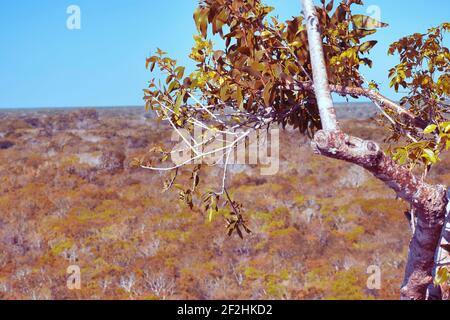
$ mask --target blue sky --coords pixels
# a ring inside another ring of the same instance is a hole
[[[142,90],[151,76],[145,69],[145,58],[159,46],[183,64],[192,66],[188,58],[195,28],[192,15],[198,0],[19,0],[2,2],[0,8],[0,108],[17,107],[109,106],[142,104]],[[396,59],[386,55],[388,45],[402,36],[427,29],[450,19],[450,0],[365,0],[365,6],[358,10],[362,13],[372,5],[379,6],[382,20],[390,24],[390,28],[380,31],[376,37],[380,43],[373,51],[374,69],[366,72],[366,76],[381,83],[384,92],[392,98],[397,98],[387,86],[387,70],[396,63]],[[301,9],[300,0],[265,0],[267,4],[274,6],[280,17],[285,19],[298,14]],[[65,12],[70,5],[78,5],[81,10],[81,30],[68,30],[65,24],[69,15]]]

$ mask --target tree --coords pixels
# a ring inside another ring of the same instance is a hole
[[[165,189],[180,188],[180,196],[192,209],[200,180],[201,165],[197,161],[221,151],[223,155],[216,163],[224,163],[224,168],[221,190],[203,193],[202,201],[210,219],[216,215],[222,196],[231,213],[226,217],[230,236],[235,230],[242,238],[242,229],[250,233],[239,204],[232,200],[227,190],[227,168],[231,154],[254,130],[267,129],[273,126],[292,127],[311,138],[314,152],[328,157],[346,161],[363,167],[391,188],[411,206],[411,224],[413,232],[401,294],[404,299],[444,298],[436,284],[444,288],[449,276],[445,264],[450,261],[446,215],[447,195],[445,186],[427,183],[426,179],[431,167],[439,161],[439,153],[450,149],[450,123],[446,120],[448,115],[450,86],[450,51],[444,45],[444,34],[450,30],[450,23],[444,23],[423,33],[416,33],[401,39],[390,46],[389,54],[398,54],[401,62],[389,71],[390,84],[397,92],[401,87],[409,92],[398,104],[380,94],[377,83],[366,81],[360,72],[361,65],[372,67],[373,62],[367,55],[377,42],[363,40],[387,25],[370,17],[352,13],[351,6],[363,4],[361,0],[343,0],[339,5],[321,0],[321,6],[314,6],[313,0],[302,0],[304,14],[283,23],[269,13],[274,9],[266,6],[259,0],[202,0],[193,16],[200,34],[194,36],[195,45],[190,56],[197,63],[195,71],[185,77],[185,70],[159,48],[156,55],[147,59],[147,66],[152,71],[157,67],[165,77],[165,84],[152,79],[144,93],[147,109],[155,110],[160,118],[167,121],[180,136],[185,144],[183,151],[188,151],[191,156],[173,166],[164,167],[152,165],[155,156],[164,163],[173,152],[154,147],[152,157],[136,158],[136,164],[145,169],[175,172],[165,184]],[[331,92],[347,97],[368,97],[379,109],[385,120],[381,124],[385,129],[391,146],[385,153],[377,143],[350,136],[340,130],[332,100]],[[175,181],[181,168],[189,167],[195,161],[191,174],[192,184],[187,190]],[[217,146],[220,134],[233,137]],[[222,49],[215,49],[212,39],[218,40]],[[200,137],[196,132],[202,129]]]

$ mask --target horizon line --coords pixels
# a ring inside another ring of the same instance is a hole
[[[129,105],[112,105],[108,106],[104,105],[92,106],[88,105],[82,106],[49,106],[27,107],[0,107],[0,111],[7,110],[36,110],[59,109],[96,109],[119,108],[145,108],[145,105],[135,105],[131,104]],[[351,101],[347,102],[334,102],[335,105],[362,104],[375,104],[371,101]]]

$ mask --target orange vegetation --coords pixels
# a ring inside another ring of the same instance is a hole
[[[192,211],[177,199],[177,194],[172,192],[161,193],[164,178],[161,174],[129,167],[130,161],[156,144],[167,144],[170,135],[167,129],[153,121],[141,109],[104,109],[106,110],[2,112],[0,116],[0,299],[302,299],[397,299],[402,276],[410,233],[404,214],[407,204],[395,199],[394,193],[359,168],[344,163],[313,155],[307,141],[296,132],[286,131],[281,133],[281,161],[279,175],[262,177],[257,166],[247,166],[233,173],[230,190],[234,198],[244,204],[244,213],[253,232],[242,240],[235,234],[231,237],[226,236],[223,219],[218,218],[209,223],[205,214],[197,210]],[[371,121],[346,124],[348,132],[364,137],[380,138]],[[368,265],[380,265],[382,275],[381,290],[369,290],[366,286]],[[71,264],[81,267],[81,290],[68,290],[66,270]],[[220,168],[208,168],[201,178],[204,184],[217,185]],[[450,175],[443,175],[450,163],[445,159],[434,171],[434,178],[439,182],[449,182]]]

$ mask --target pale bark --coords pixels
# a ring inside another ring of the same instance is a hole
[[[316,153],[329,157],[342,160],[356,164],[366,169],[396,192],[399,197],[409,202],[414,207],[417,217],[417,222],[414,234],[410,243],[405,275],[401,290],[401,299],[425,299],[428,287],[432,284],[435,253],[441,239],[441,232],[445,216],[447,202],[446,187],[439,185],[430,185],[414,176],[410,170],[398,164],[384,153],[376,143],[353,137],[339,131],[327,76],[327,72],[323,54],[322,41],[314,4],[312,0],[302,0],[304,12],[306,18],[311,61],[314,79],[313,89],[316,96],[321,118],[323,130],[316,133],[313,142],[313,147]],[[381,100],[383,106],[398,109],[396,112],[414,119],[407,111],[399,110],[396,104],[372,91],[362,91],[361,94],[373,99]],[[335,88],[342,90],[346,88]]]
[[[322,38],[320,32],[320,27],[318,19],[316,15],[316,10],[312,0],[302,0],[306,23],[310,52],[310,56],[314,82],[316,99],[318,104],[323,129],[328,130],[337,130],[337,122],[329,85],[322,43]]]

